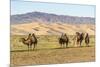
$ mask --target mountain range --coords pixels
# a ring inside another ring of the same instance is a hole
[[[67,33],[69,35],[73,35],[76,34],[74,33],[78,31],[81,32],[86,32],[90,34],[88,35],[95,35],[95,24],[94,26],[95,22],[95,18],[89,17],[80,17],[76,16],[60,15],[52,14],[48,13],[38,12],[29,12],[31,13],[19,14],[15,15],[11,15],[11,34],[14,35],[28,35],[30,33],[35,33],[37,35],[61,35],[63,33]]]
[[[82,17],[74,16],[62,15],[58,15],[49,13],[39,12],[31,12],[29,13],[21,14],[11,15],[11,24],[21,24],[26,23],[37,22],[41,22],[52,23],[56,22],[54,23],[59,22],[63,23],[76,24],[95,24],[95,18],[91,17]]]

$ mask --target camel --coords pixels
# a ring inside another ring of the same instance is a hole
[[[31,47],[32,49],[32,41],[30,39],[26,40],[25,38],[21,38],[23,44],[27,45],[28,46],[28,50],[30,50]]]
[[[37,39],[34,33],[33,33],[31,37],[32,41],[32,44],[34,45],[34,49],[33,47],[34,50],[37,45],[38,40]]]
[[[82,42],[84,38],[84,33],[76,32],[76,36],[72,39],[75,40],[76,40],[76,44],[79,45],[80,45],[80,48],[82,43]],[[74,44],[75,44],[75,43],[74,42]]]
[[[90,38],[89,39],[89,35],[90,34],[86,33],[85,40],[86,46],[90,47],[89,46]]]
[[[31,47],[32,49],[32,44],[34,46],[33,49],[34,51],[36,44],[37,46],[37,37],[36,39],[34,32],[31,36],[31,34],[29,34],[27,39],[23,38],[21,38],[22,43],[28,46],[28,50],[30,50]]]
[[[60,43],[61,47],[65,45],[63,44],[66,44],[66,49],[68,46],[69,39],[68,36],[66,34],[62,34],[60,38],[59,39],[59,45]]]

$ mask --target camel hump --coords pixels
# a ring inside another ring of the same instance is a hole
[[[31,37],[31,38],[33,42],[37,42],[37,39],[34,33],[33,33]]]

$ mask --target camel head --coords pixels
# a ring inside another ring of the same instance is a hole
[[[34,32],[32,35],[33,36],[35,36]]]
[[[31,36],[31,34],[27,35],[30,36]]]
[[[84,35],[87,37],[90,35],[87,33]]]
[[[32,36],[36,38],[35,34],[33,32]]]
[[[25,40],[25,38],[22,38],[18,41],[20,42],[24,42]]]
[[[76,35],[80,35],[80,33],[78,32],[76,32]]]

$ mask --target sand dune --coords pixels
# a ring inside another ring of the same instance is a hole
[[[73,24],[59,23],[52,23],[50,24],[38,22],[33,22],[31,23],[21,24],[11,25],[11,34],[14,35],[24,35],[29,33],[33,33],[33,32],[37,35],[58,35],[62,33],[68,33],[66,34],[71,35],[75,34],[76,31],[83,32],[87,32],[91,35],[94,35],[95,33],[95,25],[91,24]]]

